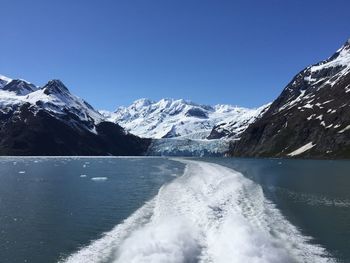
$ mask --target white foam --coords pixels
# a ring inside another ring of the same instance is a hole
[[[265,198],[261,187],[237,172],[219,165],[202,162],[184,161],[187,165],[184,175],[163,186],[156,197],[141,208],[129,218],[99,239],[69,257],[65,262],[113,262],[144,263],[148,262],[157,263],[178,263],[182,262],[191,263],[224,263],[247,262],[251,263],[296,262],[332,262],[322,247],[310,243],[310,238],[304,236],[292,225],[285,219],[276,207]]]
[[[76,263],[87,263],[108,262],[108,258],[109,260],[119,245],[131,232],[136,231],[144,226],[149,220],[151,216],[154,209],[155,204],[155,200],[151,200],[144,205],[129,217],[120,224],[115,227],[109,232],[105,233],[103,237],[97,240],[92,242],[90,245],[83,248],[77,252],[73,254],[66,259],[59,262]]]
[[[88,176],[84,174],[83,174],[79,176],[82,178],[84,178]]]
[[[17,173],[21,174],[25,174],[27,172],[25,171],[20,171]]]

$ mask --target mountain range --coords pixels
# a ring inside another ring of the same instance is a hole
[[[350,152],[350,39],[331,57],[314,65],[307,67],[296,75],[273,102],[255,109],[251,109],[228,105],[204,105],[181,99],[162,99],[158,101],[139,99],[127,107],[118,107],[115,112],[98,111],[85,101],[72,94],[60,80],[50,80],[43,88],[21,79],[12,79],[0,75],[0,155],[178,155],[224,155],[246,157],[349,158]]]
[[[228,105],[217,105],[213,106],[197,104],[193,102],[181,99],[177,100],[171,99],[163,99],[157,102],[146,99],[141,99],[136,101],[127,107],[119,107],[115,112],[111,113],[100,111],[108,120],[119,124],[127,130],[141,137],[156,138],[176,138],[203,139],[236,138],[269,106],[269,104],[256,109],[251,109]]]
[[[38,87],[24,80],[17,79],[13,80],[0,75],[0,155],[139,155],[145,153],[150,143],[149,139],[143,139],[128,133],[119,125],[105,121],[103,116],[85,101],[71,94],[65,85],[60,80],[52,80],[42,87]]]
[[[256,109],[251,109],[228,105],[216,105],[214,106],[199,104],[181,99],[162,99],[159,101],[152,101],[148,99],[139,99],[127,107],[119,107],[115,112],[99,111],[105,116],[106,120],[117,123],[129,132],[141,137],[152,138],[152,143],[148,150],[148,155],[169,155],[192,156],[214,155],[219,156],[228,151],[230,141],[239,139],[240,134],[264,112],[270,106],[268,104]]]

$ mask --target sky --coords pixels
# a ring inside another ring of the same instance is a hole
[[[0,0],[1,15],[0,32],[0,74],[13,78],[21,78],[41,86],[51,79],[60,79],[76,95],[86,100],[97,109],[113,110],[122,105],[128,105],[138,98],[157,100],[164,98],[181,98],[204,104],[230,104],[248,107],[256,107],[275,99],[294,75],[307,66],[329,57],[350,37],[350,0],[263,0],[128,0]]]

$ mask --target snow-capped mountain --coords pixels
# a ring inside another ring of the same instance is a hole
[[[137,150],[139,146],[133,148],[137,142],[146,141],[140,139],[135,136],[127,134],[121,127],[116,124],[106,122],[103,116],[85,101],[70,93],[66,86],[60,80],[52,80],[42,87],[38,87],[24,80],[15,79],[15,80],[0,75],[0,154],[13,154],[58,155],[123,154],[141,154]],[[128,141],[130,144],[128,149],[124,143]]]
[[[11,80],[0,89],[0,109],[1,113],[14,112],[14,113],[24,105],[27,105],[35,115],[39,111],[45,111],[56,118],[58,118],[72,125],[76,125],[96,133],[95,126],[104,119],[102,115],[83,100],[71,94],[61,81],[57,80],[51,80],[44,86],[40,88],[24,80]],[[66,118],[67,114],[71,115],[72,119],[71,119]],[[72,120],[76,120],[73,124]]]
[[[296,75],[272,104],[268,104],[256,109],[249,109],[228,105],[203,105],[184,100],[164,99],[156,102],[146,99],[141,99],[126,107],[120,107],[115,112],[97,111],[86,102],[70,93],[60,80],[51,80],[41,88],[22,79],[11,79],[0,75],[0,155],[137,155],[146,153],[150,155],[221,155],[227,151],[233,156],[332,158],[350,158],[350,39],[331,57],[321,62],[306,68]],[[151,139],[142,139],[132,134]]]
[[[262,117],[265,112],[269,109],[271,103],[267,104],[255,109],[246,110],[238,112],[236,115],[231,115],[226,118],[222,121],[217,123],[213,128],[210,134],[207,138],[210,139],[217,139],[224,138],[235,139],[235,140],[239,139],[241,134],[247,129],[249,125],[253,123],[258,119]]]
[[[237,140],[242,132],[253,122],[265,112],[269,104],[256,109],[250,109],[228,105],[220,105],[212,106],[199,104],[181,99],[162,99],[159,101],[152,101],[148,99],[139,99],[127,107],[120,107],[113,113],[105,111],[100,111],[108,120],[119,124],[128,131],[138,136],[153,139],[148,151],[148,155],[167,155],[198,156],[209,155],[213,156],[222,155],[229,150],[229,142],[233,139]]]
[[[258,109],[250,109],[228,105],[219,105],[213,106],[198,104],[181,99],[177,100],[173,99],[162,99],[156,102],[148,99],[141,99],[136,101],[127,107],[120,107],[113,113],[102,111],[101,112],[108,120],[117,123],[130,132],[141,137],[152,138],[204,139],[208,138],[213,139],[233,137],[238,137],[247,127],[267,106],[262,107]],[[212,128],[215,128],[215,133]]]
[[[6,91],[12,92],[16,94],[17,95],[26,95],[30,93],[39,89],[39,87],[37,87],[31,83],[25,80],[19,79],[14,80],[9,78],[2,75],[0,75],[0,89]]]
[[[289,156],[327,158],[343,158],[350,157],[350,39],[337,52],[326,60],[306,68],[294,77],[264,115],[250,126],[242,135],[240,141],[234,144],[230,153],[235,156]]]

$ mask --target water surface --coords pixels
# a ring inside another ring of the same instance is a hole
[[[266,159],[199,158],[181,159],[152,158],[0,158],[0,262],[187,262],[350,262],[350,161],[313,161]]]
[[[146,158],[0,158],[0,262],[29,262],[38,263],[57,262],[59,258],[65,257],[79,248],[100,237],[102,233],[110,230],[133,212],[143,205],[145,201],[156,195],[161,185],[182,174],[184,164],[164,159]],[[106,180],[100,178],[105,176]]]

